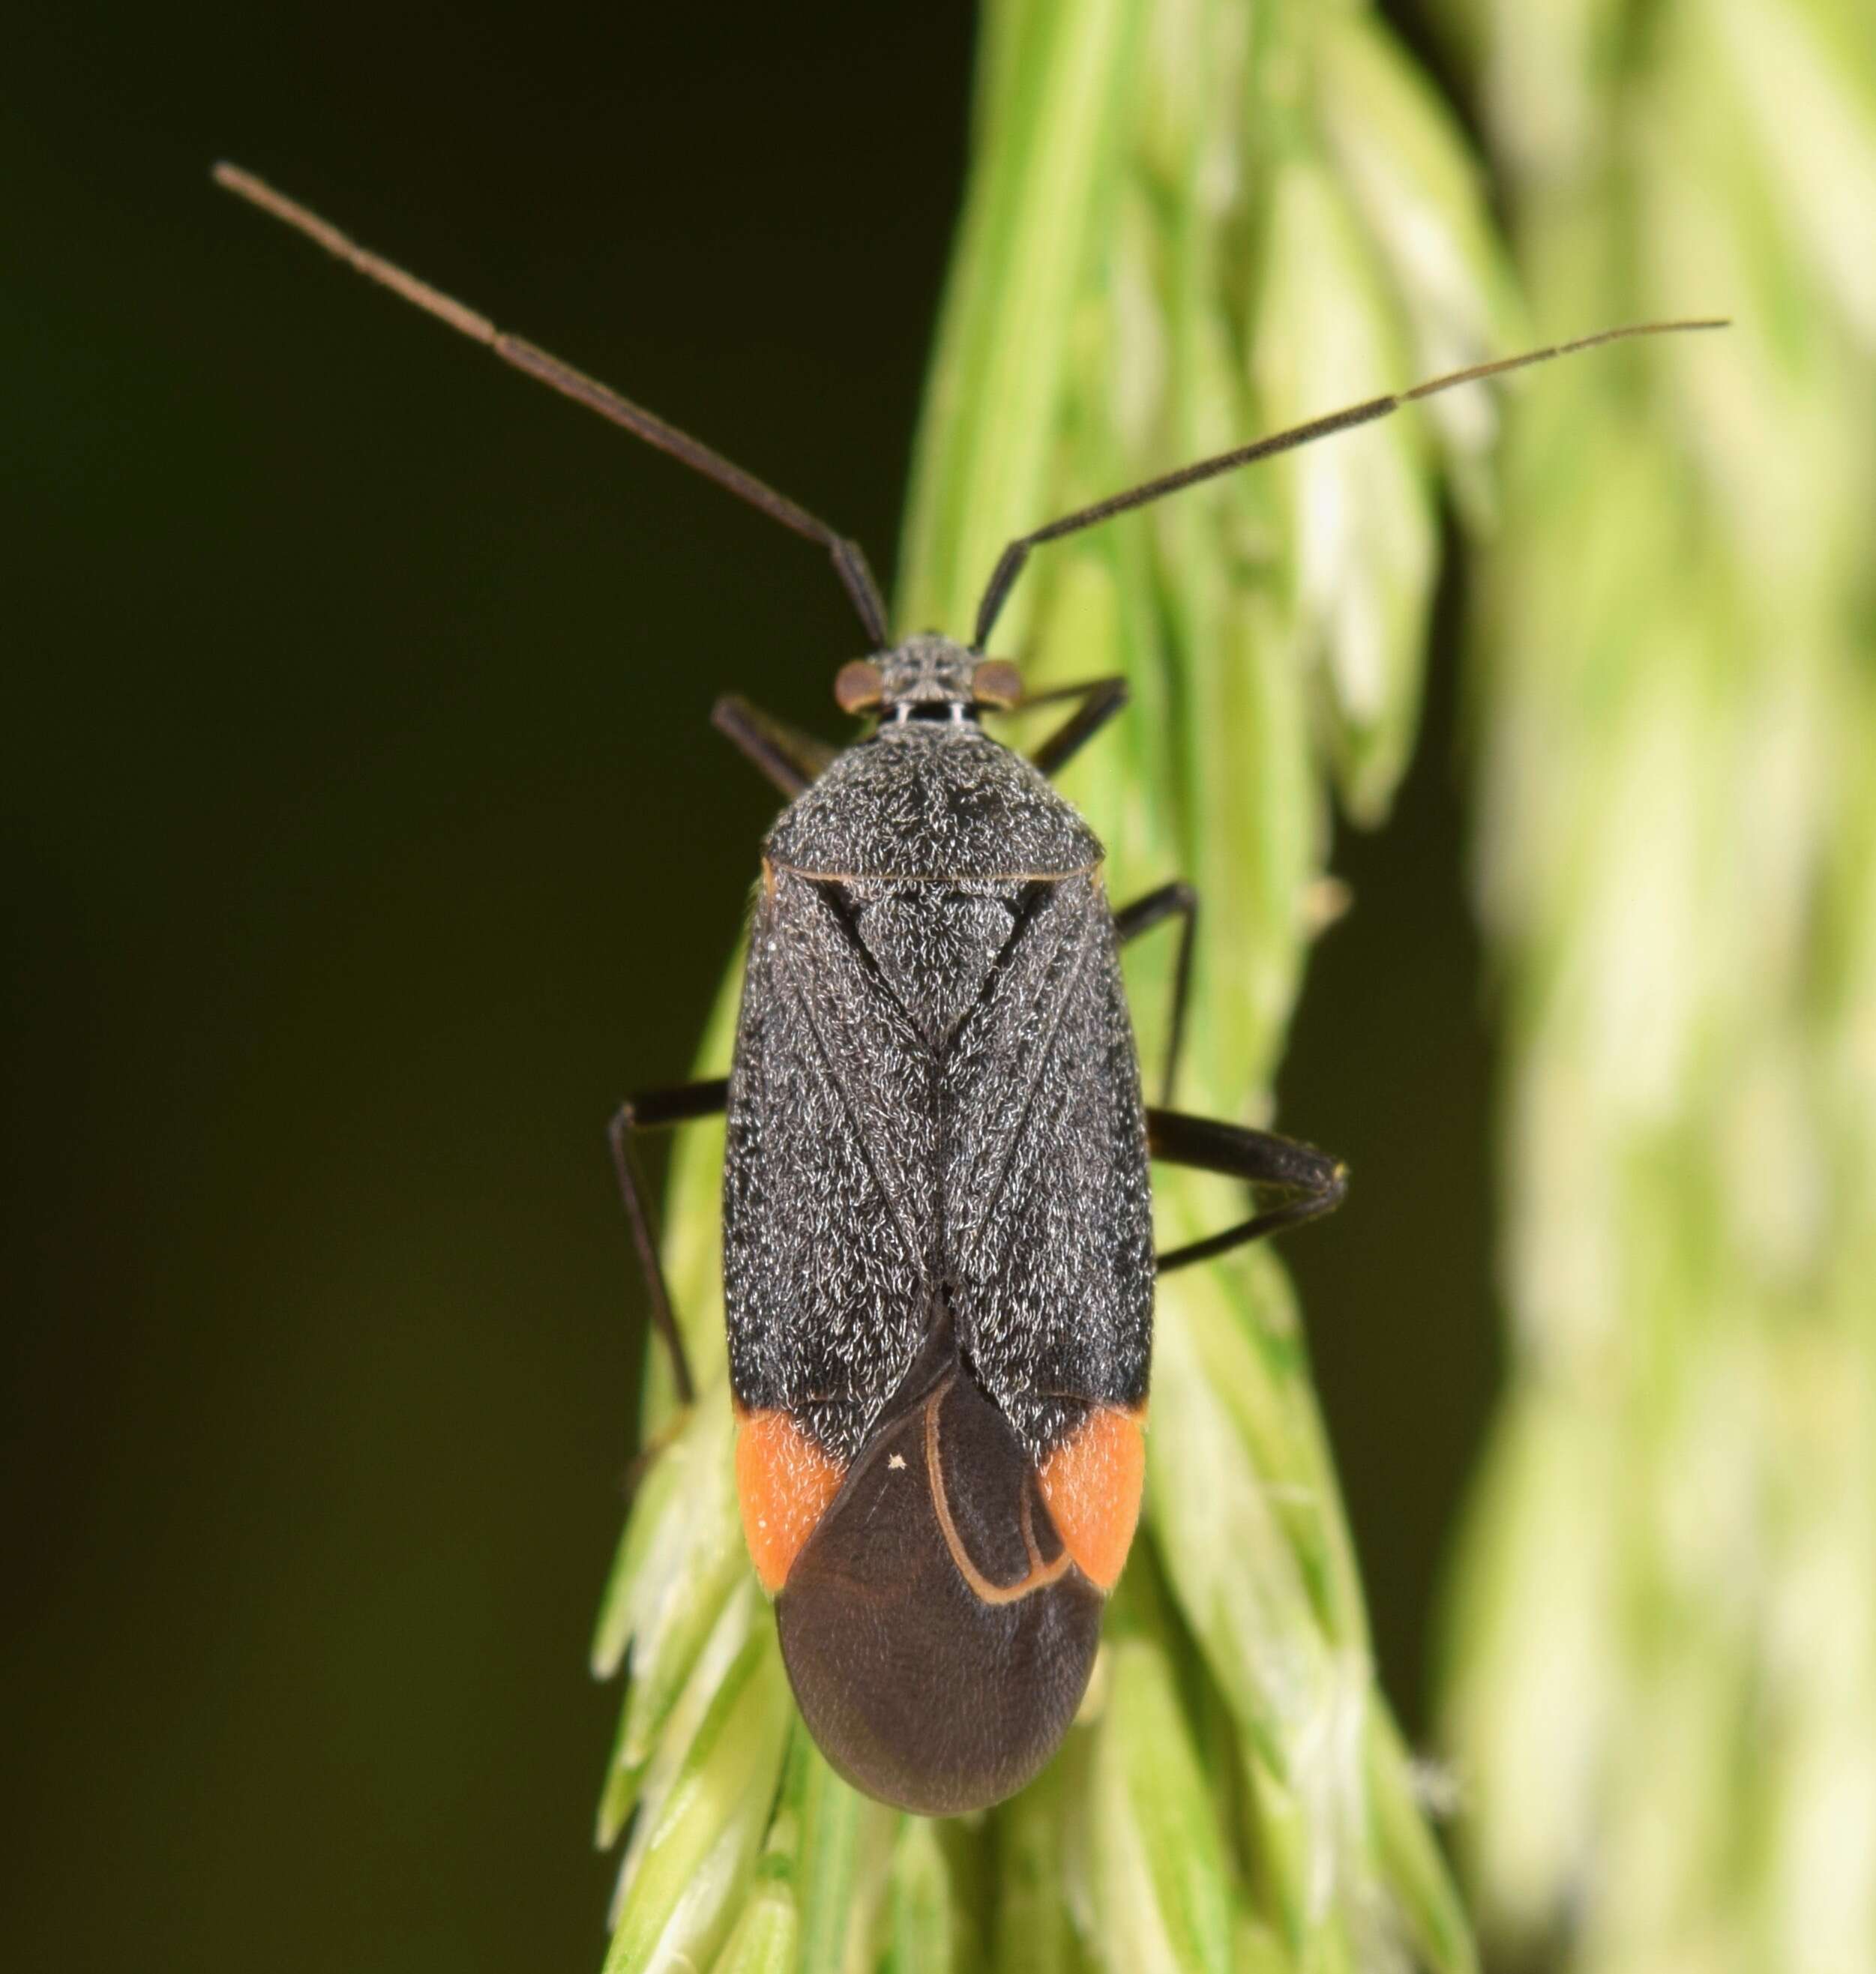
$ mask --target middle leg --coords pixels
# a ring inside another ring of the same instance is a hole
[[[1162,1109],[1150,1108],[1147,1113],[1149,1152],[1153,1159],[1246,1181],[1254,1188],[1285,1195],[1275,1204],[1219,1232],[1164,1253],[1157,1258],[1156,1273],[1165,1274],[1325,1215],[1340,1205],[1346,1195],[1349,1172],[1343,1162],[1300,1141],[1269,1133]]]
[[[1189,995],[1199,902],[1198,893],[1189,884],[1179,880],[1160,887],[1113,913],[1117,941],[1123,946],[1173,916],[1182,920],[1172,993],[1172,1008],[1160,1092],[1161,1105],[1171,1105],[1182,1048]]]
[[[622,1201],[645,1281],[653,1323],[668,1351],[675,1391],[681,1405],[688,1408],[694,1396],[694,1383],[675,1317],[663,1270],[657,1232],[651,1221],[643,1178],[631,1148],[633,1137],[642,1130],[664,1128],[721,1113],[726,1103],[727,1080],[717,1079],[643,1092],[625,1100],[611,1121],[608,1133]]]

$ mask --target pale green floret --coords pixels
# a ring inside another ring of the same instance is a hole
[[[1533,1],[1463,12],[1483,110],[1500,154],[1534,310],[1546,317],[1612,320],[1690,298],[1734,314],[1729,335],[1533,383],[1513,419],[1500,546],[1487,564],[1477,657],[1484,714],[1480,884],[1511,1028],[1504,1129],[1510,1383],[1476,1494],[1451,1600],[1446,1715],[1468,1797],[1464,1844],[1486,1927],[1510,1942],[1556,1941],[1546,1965],[1575,1974],[1856,1974],[1876,1966],[1876,659],[1870,520],[1876,485],[1876,21],[1865,0]]]

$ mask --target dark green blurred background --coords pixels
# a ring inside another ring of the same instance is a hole
[[[971,23],[963,8],[395,9],[367,16],[307,6],[37,13],[12,21],[4,111],[6,645],[0,816],[5,922],[4,1430],[8,1838],[0,1920],[9,1966],[215,1969],[592,1969],[610,1874],[587,1838],[615,1700],[585,1677],[585,1640],[620,1517],[641,1315],[602,1133],[625,1087],[682,1074],[736,925],[769,798],[705,723],[720,687],[838,733],[827,687],[856,632],[816,553],[353,279],[208,185],[213,157],[242,160],[466,299],[665,412],[866,539],[884,572],[963,167]],[[1338,851],[1358,906],[1320,949],[1283,1088],[1284,1121],[1352,1159],[1358,1187],[1343,1216],[1291,1243],[1395,1702],[1419,1726],[1434,1574],[1494,1372],[1487,1248],[1487,1057],[1463,888],[1447,651],[1421,761],[1390,830]]]

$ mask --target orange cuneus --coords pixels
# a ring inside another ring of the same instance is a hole
[[[769,1409],[739,1413],[736,1454],[736,1487],[748,1549],[763,1589],[772,1596],[785,1582],[796,1557],[840,1487],[844,1471],[783,1410]]]
[[[1144,1477],[1143,1413],[1111,1406],[1097,1407],[1073,1434],[1051,1451],[1039,1472],[1041,1490],[1051,1520],[1076,1566],[1104,1592],[1111,1590],[1125,1563],[1137,1525]]]

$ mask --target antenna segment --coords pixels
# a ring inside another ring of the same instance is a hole
[[[1380,419],[1409,403],[1459,386],[1625,339],[1727,327],[1726,318],[1701,318],[1651,322],[1609,329],[1533,351],[1481,362],[1310,420],[1222,454],[1198,461],[1076,510],[1009,543],[998,561],[979,605],[972,648],[984,651],[1010,590],[1021,573],[1031,549],[1236,469],[1294,450],[1342,431]]]
[[[497,327],[492,321],[354,241],[329,222],[240,167],[222,162],[213,168],[215,182],[307,237],[361,274],[424,310],[510,365],[667,454],[798,534],[825,547],[875,650],[889,642],[884,605],[861,546],[695,438],[530,343]]]

